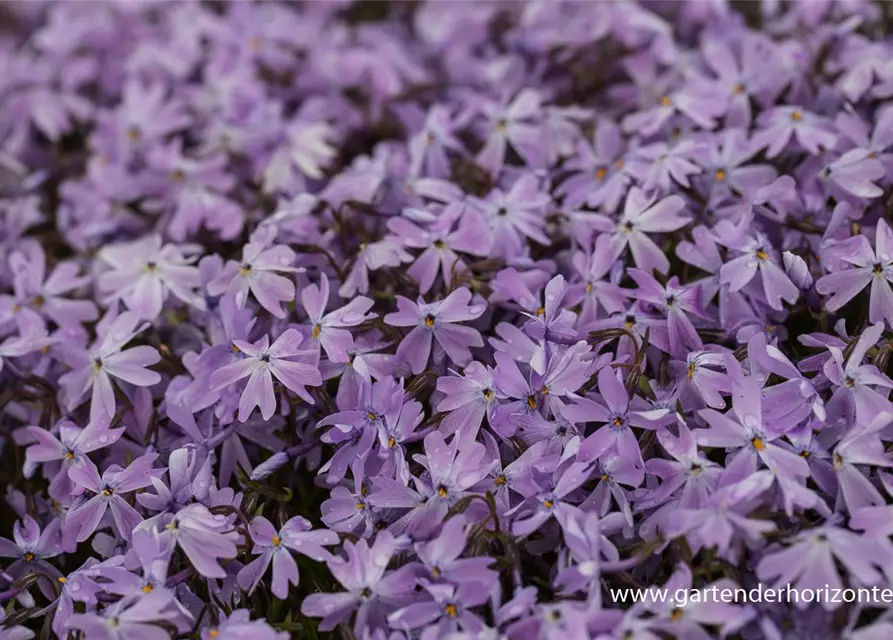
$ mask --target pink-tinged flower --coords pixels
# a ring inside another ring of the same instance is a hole
[[[647,234],[652,233],[672,232],[687,224],[690,220],[683,212],[686,202],[679,196],[671,196],[658,200],[656,195],[648,197],[640,188],[632,187],[628,193],[623,213],[613,233],[610,247],[615,259],[619,258],[625,249],[629,248],[636,266],[645,271],[656,270],[665,274],[669,268],[669,261],[660,248]]]
[[[306,386],[321,386],[322,378],[318,369],[312,365],[291,360],[291,358],[309,355],[313,352],[298,349],[305,338],[295,329],[288,329],[271,345],[267,334],[255,343],[238,340],[233,340],[233,345],[246,357],[223,367],[211,374],[211,386],[216,392],[244,378],[250,377],[239,402],[239,421],[246,421],[255,407],[259,407],[264,420],[270,420],[276,408],[276,397],[273,386],[273,377],[308,403],[313,404],[314,400],[306,390]]]
[[[536,149],[541,142],[541,127],[538,121],[542,118],[541,95],[535,89],[524,88],[508,104],[490,103],[483,104],[483,113],[487,119],[487,136],[483,147],[477,155],[477,163],[494,175],[499,174],[504,166],[506,153],[510,146],[523,157],[535,157]]]
[[[349,329],[377,316],[373,313],[367,313],[374,303],[371,299],[361,296],[355,297],[346,305],[328,313],[324,312],[330,297],[329,281],[326,274],[322,272],[319,285],[310,284],[301,291],[300,299],[310,323],[311,348],[315,349],[318,357],[320,346],[325,352],[331,362],[346,362],[350,359],[349,352],[355,345]]]
[[[153,469],[154,462],[159,456],[155,453],[147,453],[134,460],[125,470],[114,464],[101,475],[95,465],[89,460],[69,468],[69,477],[76,484],[94,495],[70,510],[65,519],[63,527],[77,529],[76,541],[82,542],[91,536],[101,524],[106,513],[110,509],[116,530],[121,537],[129,541],[134,528],[142,521],[142,517],[125,499],[122,495],[149,486],[154,475],[161,475],[165,469]]]
[[[397,296],[398,311],[385,315],[384,322],[392,326],[403,327],[413,327],[397,348],[396,361],[409,363],[413,373],[417,374],[424,370],[432,350],[432,337],[441,351],[440,360],[445,353],[455,364],[463,366],[471,360],[470,347],[480,347],[484,344],[478,330],[456,324],[473,320],[481,316],[486,308],[484,304],[469,304],[473,295],[466,287],[454,291],[442,301],[427,303],[420,297],[416,303],[402,296]],[[435,359],[439,358],[436,350]]]
[[[238,576],[239,584],[250,596],[272,563],[272,576],[271,591],[279,600],[287,597],[290,584],[298,585],[299,579],[298,565],[290,553],[295,552],[306,556],[318,562],[329,561],[333,556],[323,547],[338,544],[340,540],[336,533],[326,530],[312,530],[311,523],[301,516],[295,516],[285,523],[278,533],[266,517],[258,516],[252,521],[249,531],[254,546],[251,552],[260,556],[240,570]]]
[[[115,415],[116,403],[112,380],[114,378],[137,387],[146,387],[154,385],[161,381],[161,376],[147,367],[158,362],[162,358],[156,349],[145,344],[124,350],[124,346],[149,327],[149,323],[140,324],[140,318],[136,313],[127,311],[115,318],[113,314],[107,314],[97,327],[98,338],[88,350],[72,350],[67,353],[68,364],[74,369],[60,378],[69,409],[75,409],[92,389],[89,421],[94,422],[111,419]]]
[[[130,310],[146,320],[154,320],[160,315],[166,299],[171,294],[182,302],[205,310],[205,301],[197,292],[201,284],[199,269],[193,265],[198,255],[186,256],[189,249],[172,244],[164,245],[160,235],[151,235],[134,242],[107,245],[100,250],[98,258],[108,269],[98,277],[99,288],[107,295],[104,303],[109,304],[121,299]]]
[[[253,294],[262,307],[277,317],[284,318],[286,314],[281,304],[295,298],[295,284],[280,273],[297,273],[297,268],[292,266],[297,256],[287,245],[277,245],[270,247],[261,242],[250,242],[243,247],[241,262],[229,260],[223,270],[208,286],[208,292],[215,296],[225,294],[233,297],[239,309],[245,307],[249,292]]]
[[[820,294],[832,296],[826,303],[826,308],[832,312],[837,311],[870,284],[871,288],[869,311],[869,320],[873,323],[886,321],[889,326],[893,327],[893,291],[890,286],[893,281],[893,232],[884,220],[879,219],[875,232],[875,247],[873,251],[867,238],[861,234],[845,241],[837,248],[842,262],[851,266],[825,275],[816,282],[816,289]]]

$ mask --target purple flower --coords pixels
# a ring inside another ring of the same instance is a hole
[[[464,366],[471,358],[469,347],[480,347],[484,344],[478,330],[456,324],[476,319],[484,313],[485,305],[470,305],[472,294],[467,288],[459,288],[440,301],[427,303],[420,297],[417,304],[402,296],[397,296],[397,311],[386,315],[384,321],[391,326],[404,327],[413,327],[400,343],[396,355],[397,361],[408,363],[415,374],[424,370],[432,350],[432,337],[439,349],[455,363]]]
[[[264,620],[251,620],[249,609],[239,609],[234,611],[217,625],[210,626],[202,630],[201,640],[285,640],[290,636],[286,631],[278,632]]]
[[[245,377],[249,378],[239,402],[239,421],[246,421],[255,407],[259,407],[264,420],[270,420],[276,408],[276,397],[273,387],[273,377],[308,403],[313,404],[313,399],[306,390],[305,386],[318,386],[323,383],[318,369],[311,365],[290,360],[294,357],[305,356],[308,352],[297,349],[305,339],[295,329],[288,329],[271,346],[267,334],[254,343],[234,339],[233,344],[246,357],[223,367],[211,375],[212,390],[220,390]]]
[[[882,218],[878,221],[875,233],[875,250],[872,249],[866,237],[861,235],[844,242],[840,249],[842,262],[853,267],[839,269],[820,278],[816,283],[816,290],[823,295],[832,295],[826,303],[826,308],[833,312],[837,311],[870,284],[871,288],[869,311],[869,320],[873,323],[886,321],[889,326],[893,326],[893,291],[890,284],[893,280],[893,233]]]
[[[853,578],[865,586],[876,584],[881,578],[874,566],[876,557],[871,555],[872,548],[859,534],[830,525],[813,528],[793,537],[789,547],[765,555],[756,567],[757,576],[764,581],[775,580],[772,584],[776,587],[789,584],[800,590],[824,589],[826,585],[833,589],[842,587],[841,579],[835,564],[835,560],[841,563]],[[827,610],[837,609],[840,604],[828,599],[820,604]],[[805,609],[805,603],[798,601],[795,606]]]
[[[231,559],[237,555],[236,542],[240,537],[228,522],[224,516],[214,515],[203,505],[196,503],[182,508],[173,515],[162,534],[173,539],[186,555],[192,565],[200,575],[210,578],[224,578],[227,574],[218,563],[218,559]]]
[[[307,556],[319,562],[326,561],[333,557],[322,547],[339,543],[338,534],[325,530],[311,531],[312,525],[304,518],[297,516],[285,523],[278,533],[273,526],[266,518],[259,516],[252,521],[250,529],[251,538],[254,544],[253,553],[261,555],[239,571],[238,578],[240,586],[250,594],[261,580],[271,564],[273,568],[272,586],[271,590],[276,597],[283,599],[287,598],[289,584],[299,585],[298,567],[290,552],[296,552]]]
[[[249,242],[243,249],[241,262],[229,260],[222,272],[208,286],[208,291],[213,295],[225,294],[234,298],[238,308],[245,308],[249,291],[253,294],[262,307],[277,317],[284,318],[286,314],[280,303],[294,299],[295,295],[294,283],[279,273],[292,273],[298,270],[292,265],[296,257],[293,251],[285,245],[266,246],[260,242]]]
[[[123,351],[126,344],[149,327],[148,323],[140,324],[138,315],[132,312],[125,312],[116,317],[111,313],[107,314],[97,327],[98,339],[88,350],[72,351],[68,363],[73,370],[60,378],[70,408],[76,408],[91,389],[90,422],[97,422],[110,419],[115,415],[116,403],[111,380],[115,378],[138,387],[147,387],[158,383],[161,379],[159,374],[146,368],[162,359],[157,349],[144,344]]]
[[[101,524],[106,512],[110,510],[115,527],[119,535],[126,540],[130,540],[132,531],[142,521],[142,517],[121,495],[148,486],[154,474],[160,474],[161,470],[153,470],[153,465],[158,456],[154,453],[147,453],[134,460],[125,470],[114,464],[100,476],[98,469],[92,462],[87,461],[69,468],[69,476],[74,484],[94,494],[70,510],[63,525],[77,530],[76,540],[82,542],[92,535]]]
[[[54,475],[49,488],[50,496],[59,497],[70,492],[72,487],[67,473],[70,466],[89,462],[88,453],[113,445],[122,435],[124,428],[110,429],[108,420],[92,422],[82,429],[70,421],[63,420],[58,425],[59,438],[50,431],[36,426],[26,427],[27,432],[36,442],[26,449],[26,459],[33,463],[42,463],[61,462],[61,467]]]
[[[379,532],[371,548],[364,539],[354,544],[349,542],[343,546],[347,559],[336,558],[329,562],[329,568],[336,579],[348,591],[339,593],[312,594],[304,599],[300,611],[307,616],[324,618],[318,627],[322,631],[328,631],[347,619],[356,610],[355,629],[363,629],[368,627],[384,626],[385,616],[412,598],[406,594],[411,593],[414,582],[405,571],[387,571],[387,566],[396,550],[396,540],[386,532]]]
[[[311,343],[317,350],[322,347],[330,361],[345,362],[349,360],[348,352],[353,348],[353,339],[349,329],[377,316],[366,312],[374,305],[372,300],[362,296],[356,297],[346,305],[328,313],[324,312],[330,295],[328,278],[323,272],[319,286],[312,284],[302,290],[300,296],[302,305],[307,313],[311,328]]]
[[[477,632],[483,628],[483,621],[469,610],[486,602],[488,597],[488,590],[478,582],[466,582],[456,586],[445,584],[437,584],[421,583],[431,600],[410,604],[389,615],[388,622],[393,628],[410,630],[422,627],[436,630],[438,634],[449,634],[461,629],[465,632]]]
[[[606,424],[582,441],[578,453],[579,461],[589,461],[603,456],[609,452],[614,452],[644,468],[638,441],[630,427],[656,429],[669,411],[665,409],[650,410],[641,404],[641,410],[635,410],[631,404],[629,395],[623,383],[618,376],[619,372],[611,367],[604,367],[598,373],[598,388],[604,405],[586,398],[582,398],[563,409],[563,415],[573,422],[597,422]]]
[[[172,244],[164,245],[161,236],[153,235],[138,241],[103,247],[98,257],[109,268],[99,277],[98,286],[107,294],[106,303],[123,300],[129,310],[146,320],[153,320],[158,317],[169,294],[183,302],[201,309],[205,308],[204,300],[196,293],[200,284],[199,269],[192,265],[197,256],[187,257],[182,248]]]
[[[669,262],[655,242],[646,234],[651,233],[672,232],[687,224],[689,220],[681,213],[685,208],[685,203],[680,196],[671,196],[658,200],[656,196],[647,197],[638,187],[632,187],[628,194],[622,215],[613,233],[610,247],[616,260],[628,246],[636,266],[642,270],[650,272],[656,270],[665,274],[669,268]]]

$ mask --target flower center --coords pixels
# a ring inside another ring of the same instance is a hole
[[[251,274],[253,269],[252,265],[249,263],[243,263],[240,268],[239,275],[243,276],[247,276]]]
[[[688,379],[692,379],[696,370],[696,364],[693,362],[688,365],[687,373]]]
[[[744,93],[745,89],[744,85],[743,85],[739,83],[733,86],[732,91],[733,95],[740,95]]]
[[[673,101],[672,100],[669,96],[665,95],[661,96],[661,97],[659,102],[661,106],[665,107],[669,107],[673,105]]]
[[[791,113],[791,120],[795,122],[798,122],[802,120],[803,116],[803,112],[800,110],[796,110]]]
[[[281,538],[278,536],[274,535],[272,538],[272,544],[277,547],[281,545]]]
[[[108,497],[112,496],[114,494],[114,490],[110,487],[106,487],[101,490],[101,495]]]
[[[444,241],[440,239],[439,239],[437,240],[436,240],[432,243],[435,248],[439,249],[443,249],[447,246],[446,245]]]
[[[434,326],[435,322],[435,318],[433,315],[429,314],[427,315],[426,315],[424,319],[424,323],[425,327],[430,328]]]
[[[456,605],[452,603],[450,603],[445,606],[444,610],[446,615],[450,618],[454,618],[457,616],[458,612]]]
[[[157,271],[158,267],[157,263],[153,261],[148,261],[144,267],[144,271],[148,273],[153,273]]]
[[[445,485],[440,485],[437,490],[438,492],[439,497],[443,499],[447,498],[449,493],[447,487],[443,486]]]
[[[37,295],[32,301],[32,305],[38,309],[43,307],[46,302],[45,297],[41,295]]]
[[[316,324],[313,326],[312,333],[312,337],[314,338],[318,338],[321,332],[321,328],[322,328],[320,324]]]
[[[725,180],[727,175],[725,170],[723,169],[717,169],[714,176],[717,182],[721,182]]]
[[[763,441],[760,437],[754,437],[751,441],[754,448],[759,451],[763,451],[765,449],[765,445]]]
[[[24,555],[24,559],[29,562],[34,560],[35,559],[35,555],[31,552],[26,552]]]
[[[547,509],[552,509],[554,506],[554,501],[550,498],[548,498],[543,501],[543,506]]]
[[[389,449],[393,448],[396,444],[396,438],[392,436],[388,441],[387,446]]]
[[[494,392],[493,390],[488,388],[483,391],[483,395],[484,399],[488,401],[492,400],[494,396]]]
[[[604,167],[597,167],[595,174],[595,179],[599,182],[603,181],[607,173],[607,169]]]
[[[155,590],[154,589],[154,585],[151,583],[146,583],[140,590],[144,593],[150,593]]]
[[[883,265],[880,263],[875,263],[872,268],[872,272],[875,276],[879,276],[883,274]]]
[[[621,427],[624,425],[624,421],[622,417],[618,416],[615,416],[612,421],[612,424],[616,427]]]
[[[530,394],[527,398],[527,404],[530,409],[536,409],[537,407],[537,401],[535,396]]]
[[[671,621],[676,622],[682,618],[683,612],[682,608],[677,607],[672,610],[671,616]]]
[[[498,486],[502,486],[506,484],[507,480],[504,474],[499,474],[495,479],[495,484]]]
[[[765,261],[769,259],[769,254],[761,249],[756,251],[756,257],[761,260]]]

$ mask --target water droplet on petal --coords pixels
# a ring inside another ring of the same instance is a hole
[[[291,260],[291,258],[287,256],[283,256],[281,257],[280,257],[279,261],[282,265],[286,265],[290,264]]]
[[[108,441],[108,436],[105,434],[101,434],[98,439],[100,443],[104,443]]]
[[[756,427],[758,423],[758,419],[753,415],[748,415],[744,416],[744,426],[751,427]]]
[[[81,586],[79,582],[75,582],[75,583],[70,585],[70,587],[69,587],[72,592],[76,592],[80,590]]]
[[[546,297],[547,300],[551,300],[550,301],[555,299],[555,295],[553,294],[548,294]]]
[[[753,260],[749,260],[747,263],[747,267],[752,268],[756,268],[758,265],[757,261]]]
[[[238,292],[235,296],[236,305],[240,308],[244,307],[246,300],[246,296],[244,292]]]

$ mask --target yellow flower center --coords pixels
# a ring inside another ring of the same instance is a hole
[[[751,442],[755,449],[761,451],[765,449],[765,445],[763,441],[760,437],[754,437]]]
[[[623,419],[621,417],[617,416],[613,418],[612,422],[615,427],[622,427],[624,423]]]
[[[796,122],[798,122],[802,120],[803,116],[803,112],[800,110],[794,110],[791,115],[791,119]]]
[[[536,399],[534,395],[531,395],[527,397],[527,405],[528,405],[530,409],[536,409],[537,407],[537,403]]]
[[[448,494],[448,489],[444,486],[442,485],[438,487],[438,495],[442,498],[447,498]]]
[[[554,501],[551,499],[548,499],[544,500],[543,505],[546,509],[552,509],[554,505]]]
[[[491,389],[485,389],[483,392],[483,397],[488,401],[492,400],[494,396],[495,395],[493,390]]]
[[[387,445],[389,449],[394,447],[396,443],[396,441],[395,437],[392,436],[389,440]]]
[[[660,99],[660,106],[667,107],[672,106],[673,102],[671,98],[667,95],[663,95]]]
[[[273,535],[272,542],[274,546],[280,546],[281,542],[281,538],[278,536]]]
[[[756,257],[759,259],[764,261],[769,259],[769,254],[762,250],[758,250],[757,252],[756,250]]]
[[[26,552],[24,555],[24,559],[29,562],[34,560],[35,559],[35,555],[34,554],[30,552]]]
[[[427,328],[431,328],[435,325],[435,320],[434,316],[429,314],[424,319],[424,323]]]
[[[593,287],[592,283],[588,282],[587,282],[584,287],[585,293],[589,294],[593,291]]]
[[[595,173],[595,177],[596,181],[600,182],[604,180],[607,174],[607,169],[604,167],[598,167]]]
[[[154,589],[154,585],[150,583],[146,583],[140,590],[144,593],[150,593],[155,590]]]
[[[535,314],[538,316],[544,316],[545,312],[545,311],[544,307],[539,307],[535,310]]]
[[[213,628],[209,630],[209,636],[210,640],[215,640],[219,635],[219,631],[215,628]]]
[[[715,171],[715,180],[719,182],[721,182],[725,180],[727,175],[725,170],[723,169],[719,169]]]
[[[445,606],[444,610],[447,616],[451,618],[455,618],[458,614],[457,606],[451,603]]]
[[[503,474],[499,474],[496,478],[494,483],[498,486],[502,486],[506,484],[507,480]]]
[[[321,325],[317,324],[316,323],[313,327],[312,332],[312,337],[314,338],[318,338],[321,332]]]
[[[355,506],[355,507],[357,510],[361,510],[365,509],[365,503],[361,502],[357,502]]]
[[[687,373],[688,379],[692,379],[696,370],[696,364],[693,362],[688,365]]]
[[[682,608],[676,606],[671,614],[671,621],[676,622],[682,618],[683,612]]]
[[[745,87],[741,84],[739,83],[734,86],[732,90],[733,95],[740,95],[745,92]]]
[[[67,578],[63,576],[59,576],[57,579],[57,581],[61,584],[66,584],[67,582]]]

